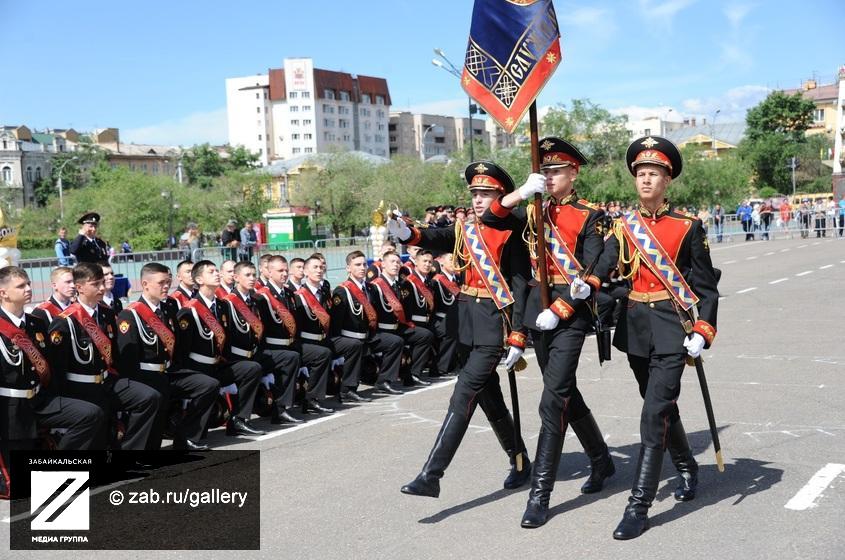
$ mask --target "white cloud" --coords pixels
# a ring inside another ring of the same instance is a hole
[[[748,4],[736,4],[734,5],[726,6],[723,10],[725,17],[729,20],[731,27],[737,29],[748,14],[755,6]]]
[[[639,7],[641,15],[644,19],[654,21],[656,20],[667,25],[672,23],[672,21],[677,14],[684,9],[695,3],[698,0],[668,0],[661,3],[651,0],[639,0]]]
[[[177,119],[173,119],[146,126],[121,130],[121,141],[143,144],[156,144],[189,146],[202,143],[224,144],[228,141],[227,122],[227,114],[225,107],[210,111],[193,113]]]
[[[731,89],[720,95],[707,98],[689,98],[680,102],[679,106],[662,105],[654,106],[643,106],[633,105],[614,108],[608,110],[615,115],[627,114],[630,121],[639,120],[650,117],[662,117],[665,121],[682,122],[684,118],[694,117],[700,120],[702,118],[712,119],[714,113],[719,109],[718,122],[744,122],[747,110],[755,106],[766,97],[771,90],[767,87],[755,85],[746,85]]]
[[[605,41],[611,38],[616,34],[617,26],[613,17],[613,13],[609,10],[601,8],[589,7],[578,7],[558,13],[558,18],[559,24],[563,38],[566,39],[566,33],[571,30],[589,33],[591,37]]]
[[[669,106],[664,105],[651,107],[632,105],[608,110],[612,115],[627,115],[630,122],[651,117],[661,117],[664,121],[679,122],[683,121],[683,115],[674,108]]]

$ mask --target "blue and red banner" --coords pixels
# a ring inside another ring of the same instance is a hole
[[[462,87],[475,100],[509,133],[513,131],[561,61],[560,35],[552,0],[475,0],[470,33],[462,76]]]

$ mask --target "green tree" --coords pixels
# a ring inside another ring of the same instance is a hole
[[[767,98],[748,112],[746,119],[747,126],[746,137],[741,143],[739,149],[740,155],[750,163],[755,172],[755,181],[758,186],[769,186],[782,193],[791,192],[791,172],[787,167],[788,160],[802,152],[806,143],[805,132],[812,123],[812,114],[815,106],[812,101],[803,98],[799,93],[788,95],[780,91],[770,93]]]
[[[251,152],[241,145],[239,145],[233,148],[230,148],[228,162],[229,167],[234,170],[247,170],[256,167],[258,164],[259,159],[258,154]]]
[[[668,195],[672,201],[680,205],[697,207],[710,206],[718,203],[727,208],[733,208],[743,199],[751,195],[753,190],[751,182],[753,171],[750,165],[737,154],[729,153],[721,156],[718,160],[705,157],[702,148],[690,146],[682,149],[683,171],[680,177],[672,182]]]
[[[203,144],[197,145],[186,151],[182,156],[183,169],[189,183],[204,188],[209,188],[212,184],[213,179],[222,176],[226,170],[226,166],[218,151],[207,143]]]
[[[556,136],[571,142],[586,156],[592,165],[600,165],[622,160],[630,140],[629,133],[625,127],[627,116],[621,115],[615,116],[605,109],[587,99],[573,99],[568,110],[564,104],[559,104],[548,111],[541,121],[539,129],[541,136]]]

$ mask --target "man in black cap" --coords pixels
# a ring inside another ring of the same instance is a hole
[[[496,368],[504,352],[504,343],[509,345],[505,367],[514,367],[524,351],[526,336],[523,320],[530,265],[526,248],[519,235],[478,224],[457,223],[454,228],[410,228],[402,221],[391,219],[388,223],[388,232],[405,244],[417,245],[436,251],[454,251],[457,267],[466,271],[459,295],[460,342],[472,348],[466,364],[461,370],[451,398],[448,411],[431,452],[419,475],[400,490],[406,494],[439,497],[439,482],[462,440],[476,406],[482,407],[501,445],[511,460],[512,469],[504,483],[506,489],[518,488],[528,480],[531,469],[523,441],[514,434],[513,420],[503,397]],[[499,196],[514,191],[513,181],[504,169],[491,162],[471,162],[464,173],[473,201],[473,212],[480,217]]]
[[[614,539],[624,540],[639,537],[649,526],[647,512],[654,499],[660,479],[664,452],[668,449],[673,463],[681,476],[681,483],[674,493],[676,501],[692,500],[696,493],[698,468],[681,422],[677,405],[686,359],[698,357],[703,349],[711,345],[715,336],[718,303],[717,276],[712,264],[705,231],[699,219],[674,208],[664,196],[672,180],[681,174],[682,159],[677,147],[664,137],[650,136],[635,140],[627,150],[626,160],[635,182],[639,198],[638,208],[614,222],[612,235],[608,237],[599,270],[605,271],[618,266],[619,273],[630,282],[630,289],[616,328],[614,346],[626,353],[644,401],[640,421],[641,447],[631,495],[622,519],[613,534]]]
[[[604,211],[578,197],[573,187],[580,169],[587,161],[575,146],[559,138],[549,137],[539,142],[542,175],[532,174],[526,186],[495,201],[481,219],[485,224],[520,235],[527,227],[529,251],[536,245],[533,208],[515,208],[524,200],[532,199],[535,193],[547,192],[551,195],[544,207],[544,228],[548,241],[546,259],[552,302],[548,309],[542,309],[540,293],[546,286],[535,285],[528,300],[525,322],[537,328],[532,337],[545,384],[540,403],[541,423],[528,502],[521,524],[524,528],[536,528],[546,523],[550,495],[555,482],[566,430],[570,424],[591,461],[591,475],[581,489],[582,493],[594,493],[601,490],[605,479],[616,472],[603,435],[577,387],[576,372],[585,337],[592,324],[591,311],[585,300],[600,288],[601,282],[596,275],[585,275],[596,263],[603,249]]]
[[[77,236],[70,245],[70,253],[74,255],[78,263],[86,262],[91,263],[98,263],[104,261],[108,261],[109,255],[107,245],[103,240],[96,236],[100,220],[100,214],[93,212],[84,214],[77,223],[81,225],[79,232]]]

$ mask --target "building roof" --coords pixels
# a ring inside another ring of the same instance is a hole
[[[352,101],[359,102],[362,94],[368,94],[373,101],[376,95],[384,96],[386,106],[391,104],[389,91],[386,79],[382,78],[361,75],[355,76],[349,73],[313,68],[313,86],[317,98],[323,98],[324,90],[331,90],[335,92],[344,91],[348,92]],[[268,72],[269,79],[270,101],[285,100],[287,97],[284,68],[278,69],[270,68]]]
[[[787,95],[793,95],[796,93],[800,93],[803,98],[816,102],[823,101],[834,101],[838,99],[839,84],[829,84],[820,86],[810,89],[800,88],[796,89],[784,90],[783,93]]]
[[[99,145],[113,155],[132,156],[148,156],[169,157],[181,153],[181,148],[177,146],[157,145],[122,143],[113,148],[113,144]]]
[[[368,76],[358,75],[359,92],[362,94],[370,94],[371,100],[375,101],[375,96],[380,95],[384,97],[386,105],[391,105],[390,96],[386,79]]]
[[[330,159],[335,154],[331,153],[318,153],[316,154],[308,154],[284,160],[276,160],[266,167],[258,169],[259,171],[268,173],[272,176],[277,177],[281,176],[307,164],[319,166],[325,166]],[[390,158],[375,155],[360,151],[341,152],[353,156],[374,165],[382,165],[390,162]]]
[[[55,140],[55,136],[51,134],[43,133],[32,133],[32,141],[41,144],[48,145],[52,145]]]
[[[666,137],[679,146],[694,142],[701,142],[702,138],[696,138],[701,137],[711,140],[715,137],[716,141],[733,146],[737,146],[744,137],[747,126],[743,121],[736,123],[717,123],[713,126],[709,125],[703,125],[692,127],[683,127],[666,133]]]

